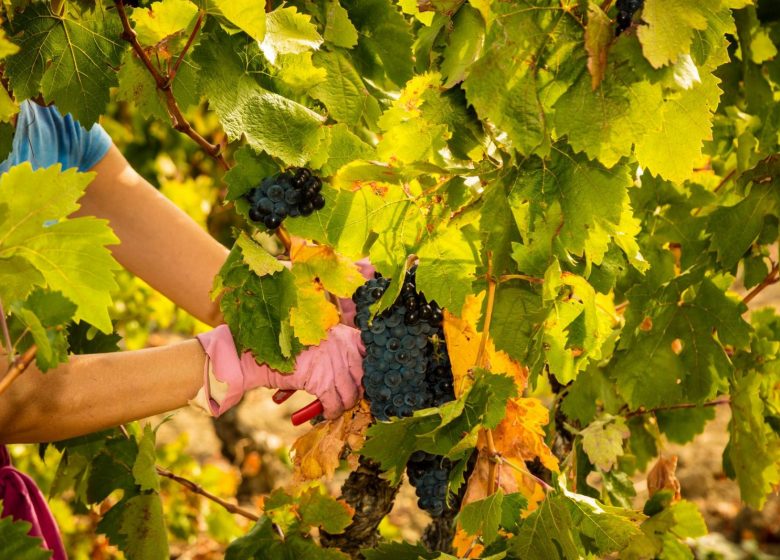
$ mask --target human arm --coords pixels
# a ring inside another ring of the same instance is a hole
[[[133,169],[113,143],[104,157],[90,169],[97,174],[80,200],[81,208],[75,215],[79,216],[88,215],[107,219],[121,243],[111,247],[112,253],[121,264],[198,319],[214,327],[223,321],[217,302],[211,300],[209,294],[215,277],[228,255],[227,250]]]
[[[115,353],[70,356],[69,361],[43,374],[32,364],[0,397],[0,443],[27,443],[59,440],[96,431],[185,406],[195,395],[202,385],[206,354],[198,341],[193,339],[157,348]],[[5,375],[8,363],[7,356],[0,352],[0,377]]]

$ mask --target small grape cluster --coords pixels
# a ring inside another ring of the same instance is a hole
[[[616,35],[620,35],[625,30],[629,28],[632,22],[634,14],[643,7],[644,0],[617,0],[616,5],[618,11],[617,18]]]
[[[407,464],[407,474],[411,484],[415,487],[418,498],[418,506],[434,516],[442,515],[446,507],[446,501],[448,490],[448,479],[452,465],[451,461],[443,457],[427,453],[423,451],[416,451],[410,458]]]
[[[391,282],[378,274],[357,290],[353,297],[357,308],[355,321],[366,349],[366,356],[363,361],[365,394],[371,405],[372,414],[379,420],[387,420],[393,416],[404,417],[412,415],[415,410],[440,405],[454,399],[451,367],[445,343],[442,325],[443,313],[435,301],[430,301],[416,289],[416,265],[407,273],[398,298],[390,307],[371,320],[370,306],[380,299]],[[411,484],[416,488],[419,506],[434,516],[441,515],[446,507],[447,484],[451,463],[442,457],[418,452],[408,461],[407,470]]]
[[[251,221],[263,223],[270,231],[278,228],[286,217],[309,216],[316,210],[322,209],[325,205],[325,200],[321,193],[322,181],[307,168],[292,168],[284,172],[263,179],[260,185],[250,190],[245,196],[251,206],[248,214]]]

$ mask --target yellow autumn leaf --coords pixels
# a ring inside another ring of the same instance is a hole
[[[352,451],[360,450],[365,439],[365,432],[371,420],[370,410],[367,401],[363,400],[360,404],[337,419],[320,423],[316,425],[308,432],[296,440],[292,447],[295,480],[299,482],[318,479],[324,476],[328,479],[332,478],[339,464],[342,453],[347,446]],[[356,463],[355,455],[348,456]]]
[[[464,304],[460,318],[445,310],[443,326],[453,373],[453,380],[456,396],[462,395],[471,383],[471,371],[476,365],[482,333],[477,330],[477,326],[480,316],[485,292],[475,295],[469,295]],[[494,373],[508,374],[514,378],[518,389],[519,394],[527,387],[528,372],[526,368],[521,366],[502,351],[496,350],[494,343],[488,338],[486,346],[486,361],[485,368]]]
[[[339,313],[336,307],[327,300],[327,296],[322,286],[304,284],[300,285],[296,280],[297,294],[297,305],[290,310],[290,323],[298,339],[302,344],[307,346],[319,344],[322,339],[327,335],[327,330],[339,323]]]
[[[322,285],[330,294],[344,298],[350,297],[366,281],[357,265],[350,259],[339,254],[330,247],[323,245],[311,245],[299,239],[294,239],[290,254],[291,260],[293,264],[292,271],[297,281]]]

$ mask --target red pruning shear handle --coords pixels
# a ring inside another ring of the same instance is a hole
[[[294,426],[300,425],[310,420],[323,413],[324,410],[321,401],[317,399],[300,409],[294,412],[291,417],[291,421]],[[272,400],[277,404],[281,404],[294,394],[296,390],[284,390],[280,389],[272,396]]]

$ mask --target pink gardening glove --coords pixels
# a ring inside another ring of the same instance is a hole
[[[354,328],[354,318],[356,314],[356,306],[353,300],[349,298],[339,298],[339,305],[341,312],[341,322],[346,325]],[[355,263],[366,280],[373,278],[375,269],[371,264],[368,258],[365,258]]]
[[[204,378],[204,392],[212,415],[219,416],[240,401],[245,391],[258,387],[272,388],[287,390],[304,390],[315,396],[321,401],[325,417],[329,419],[338,418],[346,410],[356,405],[362,395],[362,357],[364,350],[359,331],[344,325],[337,325],[328,331],[328,337],[318,345],[307,348],[297,357],[294,373],[283,374],[265,365],[258,364],[250,352],[244,352],[239,358],[231,333],[226,325],[222,325],[197,337],[208,356]],[[222,398],[215,398],[215,388],[211,386],[213,377],[222,386]]]

